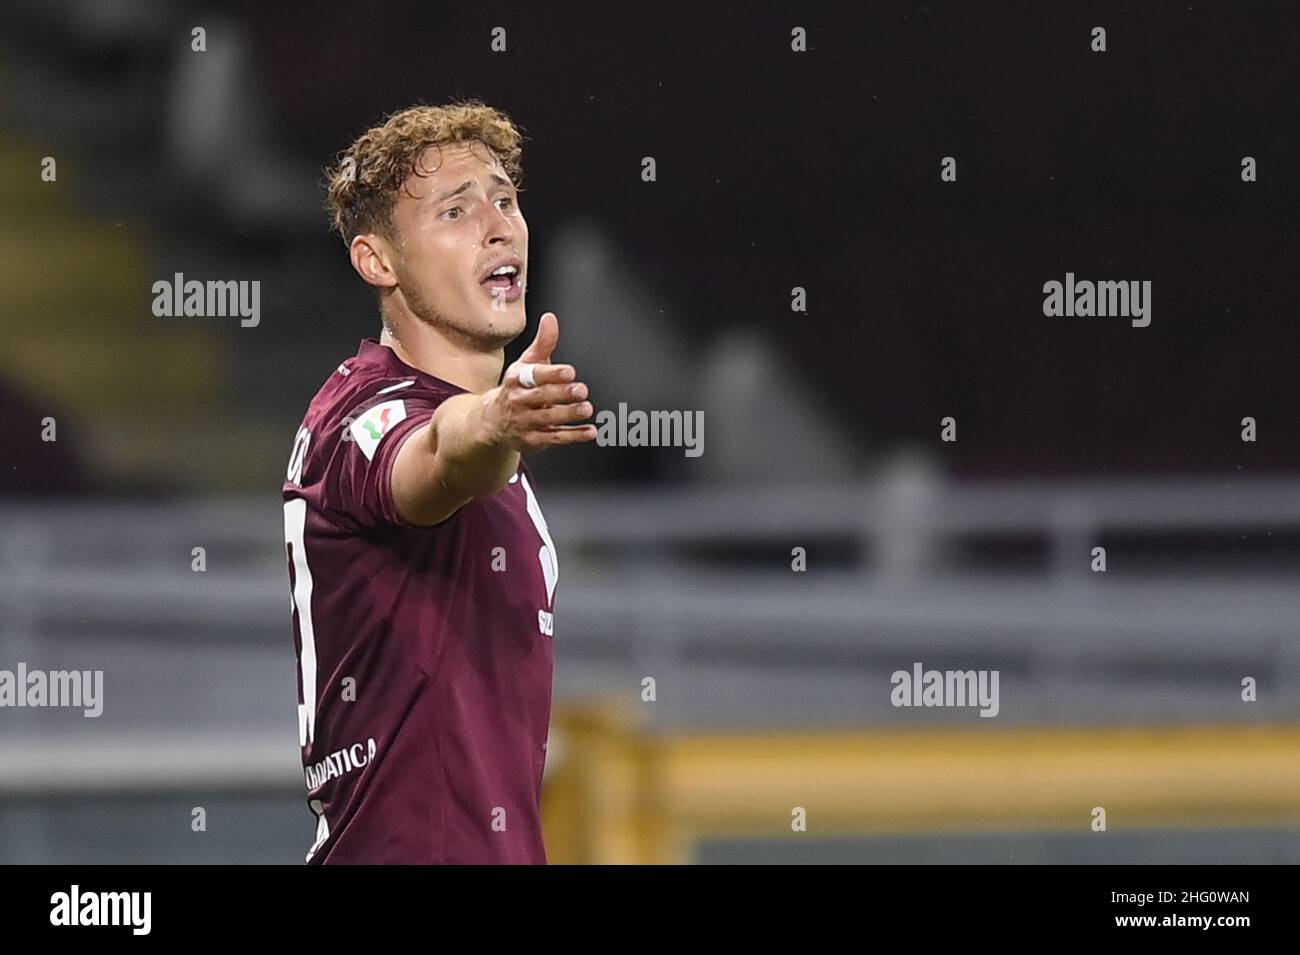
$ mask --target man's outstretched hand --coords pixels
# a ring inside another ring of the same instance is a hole
[[[572,365],[550,363],[559,338],[558,320],[553,312],[542,314],[535,338],[518,360],[507,368],[501,385],[483,394],[482,421],[488,432],[490,442],[501,442],[522,453],[539,451],[551,446],[582,443],[596,439],[597,431],[595,425],[579,423],[591,417],[593,410],[585,383],[576,380],[578,374]]]
[[[598,432],[594,425],[580,423],[593,415],[586,384],[578,381],[572,365],[550,363],[559,337],[557,316],[549,312],[542,315],[535,339],[516,362],[508,367],[501,384],[481,394],[465,393],[450,397],[439,406],[428,424],[413,432],[397,453],[391,477],[392,495],[399,515],[410,524],[429,527],[446,519],[472,499],[497,494],[517,471],[521,454],[595,440]]]

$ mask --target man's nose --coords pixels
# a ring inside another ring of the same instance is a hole
[[[486,244],[492,244],[504,242],[513,242],[515,234],[514,223],[499,209],[492,205],[490,209],[485,240]]]

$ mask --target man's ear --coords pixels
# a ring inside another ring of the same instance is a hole
[[[397,286],[397,276],[393,266],[394,253],[391,245],[380,235],[371,233],[355,236],[349,246],[351,263],[359,275],[370,285],[381,288],[389,288]]]

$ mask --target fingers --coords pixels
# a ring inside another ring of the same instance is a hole
[[[542,430],[576,423],[591,416],[593,412],[592,404],[584,401],[574,404],[562,404],[540,408],[529,412],[523,422],[529,430]]]
[[[539,451],[552,446],[579,444],[595,440],[598,433],[596,426],[588,424],[564,427],[556,427],[546,430],[541,430],[530,433],[526,442],[529,451]]]
[[[594,414],[593,404],[586,399],[587,387],[582,382],[572,385],[552,385],[516,392],[511,401],[516,410],[513,418],[519,449],[530,452],[561,444],[575,444],[594,440],[598,434],[595,425],[581,423]],[[533,402],[525,406],[524,401]]]
[[[553,446],[583,443],[595,440],[599,431],[595,425],[579,423],[593,415],[593,405],[587,400],[589,392],[585,383],[578,381],[576,369],[569,364],[552,364],[550,359],[558,343],[558,320],[554,313],[546,312],[541,317],[535,338],[516,362],[508,368],[497,397],[504,420],[502,433],[512,435],[511,440],[519,450],[538,451]]]
[[[553,312],[546,312],[540,318],[537,332],[533,341],[524,351],[520,358],[520,362],[527,363],[548,363],[558,343],[559,334],[558,319]]]
[[[520,406],[528,408],[540,408],[556,405],[571,404],[588,398],[588,389],[584,382],[567,384],[548,384],[525,390],[517,394],[515,399]]]
[[[544,385],[571,382],[576,378],[576,370],[572,365],[562,364],[542,364],[526,363],[521,360],[510,367],[505,377],[505,383],[522,387],[531,387],[536,388]],[[522,378],[523,368],[526,364],[530,364],[533,386],[527,386]]]

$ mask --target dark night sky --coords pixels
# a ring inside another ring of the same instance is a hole
[[[785,5],[679,6],[565,5],[565,12],[406,2],[366,5],[328,0],[304,15],[246,2],[240,17],[254,33],[258,82],[271,98],[286,147],[321,162],[385,112],[409,103],[475,95],[508,111],[533,137],[525,150],[525,208],[535,235],[577,212],[604,218],[636,255],[645,278],[688,308],[679,333],[703,342],[728,323],[763,326],[865,439],[935,441],[940,416],[957,416],[962,440],[946,454],[953,470],[967,474],[1265,469],[1300,466],[1296,426],[1296,184],[1297,22],[1278,5],[1178,3],[1066,4]],[[1046,318],[1041,285],[1069,271],[1081,279],[1152,280],[1153,324],[1138,330],[1121,318]],[[1244,446],[1237,434],[1244,414],[1260,419],[1260,443]],[[809,314],[791,314],[788,295],[795,284],[809,288]],[[491,54],[488,34],[496,24],[508,29],[509,53]],[[789,52],[790,28],[808,28],[810,52]],[[940,157],[957,157],[959,182],[940,183]],[[1260,182],[1240,182],[1240,160],[1257,158]],[[1109,52],[1090,51],[1091,27],[1106,27]],[[657,158],[658,182],[640,182],[640,159]]]

